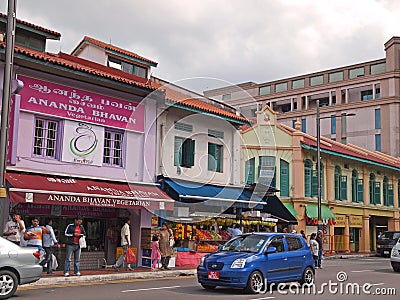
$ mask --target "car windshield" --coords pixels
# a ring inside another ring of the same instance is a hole
[[[242,236],[239,236],[229,241],[225,244],[223,246],[221,250],[221,251],[236,252],[240,252],[257,253],[263,245],[267,238],[263,236],[255,235],[246,235]]]

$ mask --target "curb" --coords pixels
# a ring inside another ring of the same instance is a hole
[[[324,256],[325,261],[326,260],[341,259],[363,258],[366,257],[374,257],[378,256],[374,253],[371,253],[367,254],[346,254],[332,255]]]
[[[102,282],[120,280],[144,279],[161,278],[169,277],[190,276],[198,274],[196,269],[188,269],[186,270],[174,270],[168,271],[146,272],[138,272],[114,274],[107,274],[89,275],[75,276],[63,277],[63,276],[47,278],[43,278],[43,277],[39,280],[25,286],[36,286],[59,285],[65,285],[72,284]]]

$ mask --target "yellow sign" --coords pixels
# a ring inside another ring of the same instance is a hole
[[[7,197],[6,188],[0,188],[0,198],[6,198]]]
[[[349,218],[349,227],[361,228],[363,227],[362,216],[357,216],[351,215]]]
[[[346,215],[336,215],[336,222],[335,227],[346,227]]]

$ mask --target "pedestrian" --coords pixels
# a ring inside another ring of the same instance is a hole
[[[163,221],[162,226],[162,227],[159,233],[159,246],[161,254],[161,261],[162,265],[161,269],[167,270],[171,269],[168,267],[170,259],[173,254],[173,251],[171,246],[170,245],[170,240],[173,236],[173,234],[172,230],[168,228],[168,225],[164,222]]]
[[[24,238],[27,242],[27,247],[35,247],[39,249],[37,250],[41,250],[43,249],[43,245],[42,241],[43,237],[43,234],[48,233],[50,233],[50,231],[44,227],[39,225],[40,222],[38,217],[34,217],[31,222],[32,222],[32,225],[27,228],[26,229],[24,233]]]
[[[16,213],[12,213],[11,215],[10,213],[11,219],[11,220],[6,223],[3,232],[3,236],[8,240],[18,245],[20,245],[21,238],[23,237],[23,233],[25,230],[25,225],[23,220],[22,220],[20,215]]]
[[[301,230],[300,233],[305,240],[307,241],[307,238],[305,233],[304,230]]]
[[[227,230],[228,232],[231,236],[231,238],[233,238],[242,234],[242,231],[240,229],[240,225],[235,223],[231,229],[230,226]]]
[[[284,227],[286,228],[283,228],[282,232],[284,233],[288,233],[288,228]]]
[[[119,271],[120,266],[124,263],[126,255],[127,250],[131,247],[131,242],[130,235],[131,237],[130,230],[130,221],[129,217],[124,219],[124,224],[121,229],[121,245],[123,248],[123,254],[121,255],[113,266],[115,270],[115,271]],[[127,264],[127,270],[131,271],[134,269],[132,269],[130,264]]]
[[[319,246],[317,266],[318,268],[322,269],[322,265],[323,249],[323,243],[322,234],[323,234],[322,230],[318,230],[317,233],[316,240]]]
[[[79,243],[80,238],[86,236],[86,232],[82,224],[82,217],[77,216],[79,217],[75,217],[74,223],[69,224],[66,228],[64,234],[67,238],[66,247],[66,254],[64,270],[64,275],[65,277],[69,276],[71,261],[72,263],[72,253],[74,256],[74,276],[81,276],[80,269],[80,261],[81,249]]]
[[[152,251],[151,255],[152,263],[152,269],[153,271],[156,270],[157,263],[161,257],[161,251],[159,245],[159,239],[157,234],[154,234],[152,238]]]
[[[49,233],[44,233],[43,236],[43,247],[45,251],[46,255],[44,260],[40,263],[43,267],[47,264],[47,274],[52,274],[53,272],[53,247],[54,245],[58,246],[58,242],[55,235],[52,225],[53,225],[53,220],[51,219],[47,219],[45,223],[46,224],[45,226]]]
[[[310,237],[310,247],[313,257],[314,261],[314,265],[317,270],[318,267],[318,253],[319,249],[318,242],[314,239],[316,239],[316,233],[312,233]]]

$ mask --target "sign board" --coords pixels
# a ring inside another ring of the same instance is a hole
[[[336,222],[335,227],[346,227],[346,215],[336,215]]]
[[[349,217],[349,227],[357,228],[361,228],[363,227],[363,223],[362,216],[358,216],[352,215]]]

